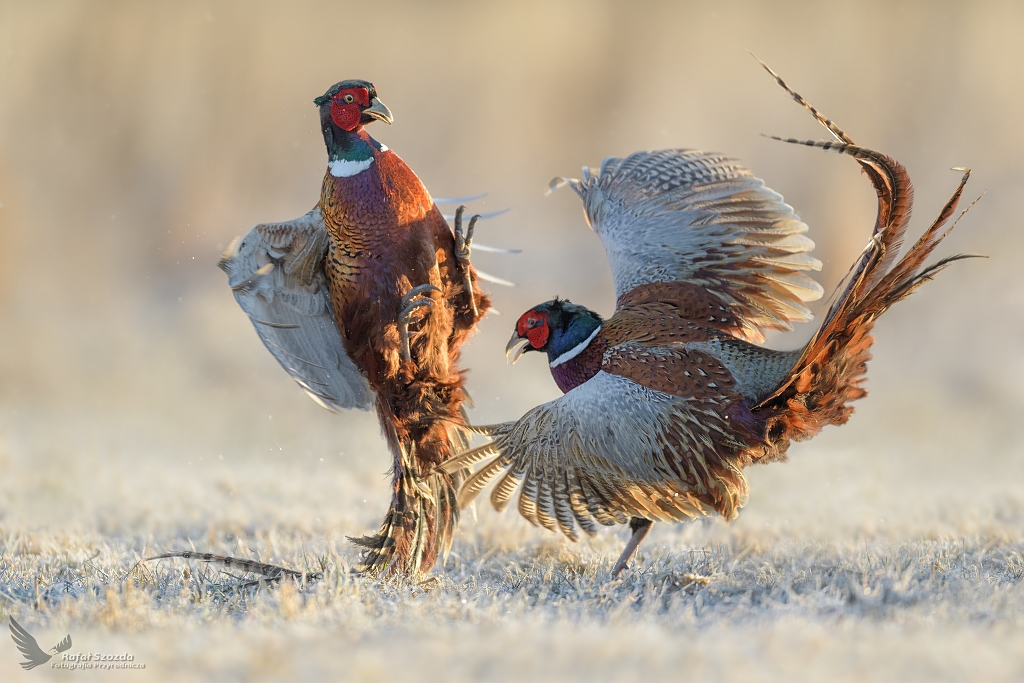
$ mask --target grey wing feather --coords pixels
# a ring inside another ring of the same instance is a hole
[[[650,389],[619,375],[601,371],[590,380],[554,400],[536,407],[517,421],[475,429],[492,437],[493,442],[459,455],[442,465],[447,472],[482,459],[480,455],[496,456],[474,474],[472,491],[459,491],[460,505],[466,505],[493,479],[507,470],[512,476],[501,483],[505,488],[494,496],[497,508],[511,497],[510,487],[520,487],[520,511],[530,520],[551,528],[556,523],[570,539],[576,536],[570,517],[589,534],[600,524],[616,524],[638,514],[654,520],[671,521],[703,516],[711,511],[708,500],[716,499],[714,507],[731,519],[746,501],[747,485],[740,467],[721,453],[738,452],[745,446],[734,439],[727,421],[695,400]]]
[[[791,322],[811,320],[811,313],[802,303],[820,298],[823,288],[802,271],[821,269],[821,262],[809,255],[815,244],[804,235],[808,228],[778,195],[736,161],[723,156],[692,150],[662,150],[606,159],[596,174],[585,168],[583,180],[556,178],[551,185],[552,189],[566,183],[581,197],[589,224],[600,237],[609,258],[618,298],[640,285],[663,282],[687,281],[696,283],[719,296],[743,318],[750,341],[764,340],[759,328],[792,329]]]
[[[265,346],[284,368],[317,403],[330,410],[356,408],[367,411],[373,403],[373,393],[367,381],[346,352],[332,309],[323,267],[323,260],[328,248],[328,237],[319,206],[303,216],[290,222],[257,225],[244,237],[231,245],[220,260],[220,267],[226,272],[237,302],[249,317]]]
[[[17,648],[28,661],[20,664],[27,670],[44,663],[50,659],[50,655],[42,650],[33,636],[26,631],[13,617],[9,618],[11,634]]]

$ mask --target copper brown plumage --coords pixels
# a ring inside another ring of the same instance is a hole
[[[457,363],[461,346],[490,305],[488,299],[473,285],[477,277],[469,261],[473,217],[464,232],[460,212],[453,232],[418,177],[395,153],[369,136],[364,126],[376,119],[391,123],[391,114],[378,98],[372,83],[344,80],[316,99],[329,158],[319,203],[308,215],[287,223],[257,226],[221,260],[237,298],[269,349],[296,380],[320,403],[330,408],[375,407],[393,458],[392,502],[378,534],[354,540],[366,549],[362,568],[374,574],[414,575],[429,570],[450,546],[458,513],[455,498],[458,474],[437,468],[466,445],[463,377]]]
[[[575,539],[578,527],[591,534],[601,525],[629,523],[633,534],[612,575],[624,568],[654,521],[682,521],[715,512],[731,521],[748,498],[744,466],[784,459],[790,441],[810,438],[828,424],[844,424],[854,409],[848,404],[866,395],[860,384],[867,369],[873,322],[887,309],[962,254],[925,267],[925,260],[951,228],[941,231],[955,210],[969,171],[932,225],[901,259],[897,259],[912,203],[912,186],[904,168],[888,156],[859,146],[775,76],[781,85],[840,141],[804,143],[851,156],[864,168],[878,195],[878,216],[871,240],[847,276],[842,291],[811,341],[798,351],[782,352],[758,347],[765,329],[789,329],[792,322],[811,318],[803,302],[819,297],[822,289],[802,272],[819,268],[804,226],[780,197],[736,163],[718,155],[682,150],[636,153],[625,159],[606,159],[597,175],[584,168],[584,180],[565,180],[583,200],[586,217],[606,248],[616,285],[617,309],[607,321],[582,307],[557,299],[534,307],[520,318],[507,350],[513,361],[529,349],[547,352],[553,375],[565,394],[514,421],[475,429],[493,440],[442,465],[447,470],[484,462],[458,492],[464,506],[499,475],[490,500],[501,511],[519,489],[518,511],[530,521]]]
[[[403,572],[432,568],[438,553],[450,543],[455,523],[454,487],[445,474],[425,474],[454,454],[449,431],[462,423],[463,381],[456,364],[459,349],[477,319],[463,290],[463,277],[455,256],[452,232],[413,172],[392,151],[384,151],[369,169],[348,179],[325,175],[321,204],[331,242],[325,267],[332,301],[349,356],[363,369],[377,396],[376,409],[395,457],[395,483],[391,508],[379,535],[359,541],[369,549],[366,565],[375,570],[385,569],[394,557],[412,562]],[[398,319],[404,294],[425,283],[438,289],[426,296],[440,300],[420,317],[409,360],[402,359]],[[487,299],[475,292],[478,310],[487,310]]]

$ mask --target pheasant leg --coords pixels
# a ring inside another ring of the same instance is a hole
[[[633,533],[626,547],[615,564],[612,570],[612,578],[615,579],[627,565],[636,553],[640,544],[645,538],[651,529],[653,522],[644,518],[632,517],[629,523],[630,528]]]
[[[473,291],[470,256],[471,256],[471,245],[476,223],[481,217],[479,213],[471,217],[468,227],[463,231],[462,220],[463,214],[466,209],[465,205],[460,205],[456,211],[454,222],[455,246],[455,255],[462,269],[464,289],[469,297],[470,306],[474,319],[479,316]]]
[[[401,352],[403,360],[412,361],[410,345],[409,325],[412,321],[412,313],[417,309],[424,306],[434,307],[434,300],[424,294],[430,291],[442,291],[432,284],[424,284],[413,288],[402,297],[401,306],[397,320],[397,324],[401,343]]]

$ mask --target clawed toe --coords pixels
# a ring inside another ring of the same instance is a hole
[[[401,298],[401,309],[398,316],[397,324],[400,337],[402,358],[406,361],[412,361],[409,334],[409,325],[412,320],[412,314],[415,310],[424,306],[433,307],[435,301],[428,296],[422,296],[431,291],[441,292],[439,288],[431,284],[424,284],[413,288]]]
[[[474,318],[479,315],[473,292],[471,270],[471,245],[477,221],[481,218],[480,213],[472,216],[467,227],[463,231],[462,220],[463,214],[466,209],[465,205],[460,205],[456,211],[454,222],[455,246],[455,254],[463,270],[463,276],[464,288],[469,298],[471,308]]]
[[[441,293],[441,289],[429,283],[420,285],[409,290],[401,299],[401,305],[402,309],[399,315],[404,315],[406,311],[411,305],[416,298],[430,291]],[[434,301],[428,300],[432,303]]]
[[[455,244],[455,253],[460,262],[464,265],[468,265],[470,260],[471,246],[477,221],[481,218],[481,214],[474,214],[470,219],[468,226],[463,230],[462,219],[466,206],[461,204],[456,211],[454,222]]]

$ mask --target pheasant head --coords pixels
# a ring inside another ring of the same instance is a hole
[[[375,141],[364,130],[365,125],[377,120],[392,124],[393,118],[389,110],[377,97],[373,84],[363,80],[347,80],[334,85],[322,96],[313,100],[320,110],[321,127],[328,154],[329,168],[334,177],[349,177],[358,174],[370,166],[375,154],[385,151],[387,147]]]
[[[506,349],[506,355],[510,363],[515,363],[526,351],[543,351],[547,353],[550,363],[554,366],[564,359],[574,356],[584,349],[600,328],[603,319],[596,313],[586,308],[561,299],[556,298],[532,308],[521,316]]]
[[[353,79],[336,83],[324,94],[313,101],[320,108],[321,121],[326,135],[328,127],[336,127],[339,131],[352,132],[362,126],[377,120],[390,124],[394,121],[389,110],[378,98],[373,84],[367,81]]]

